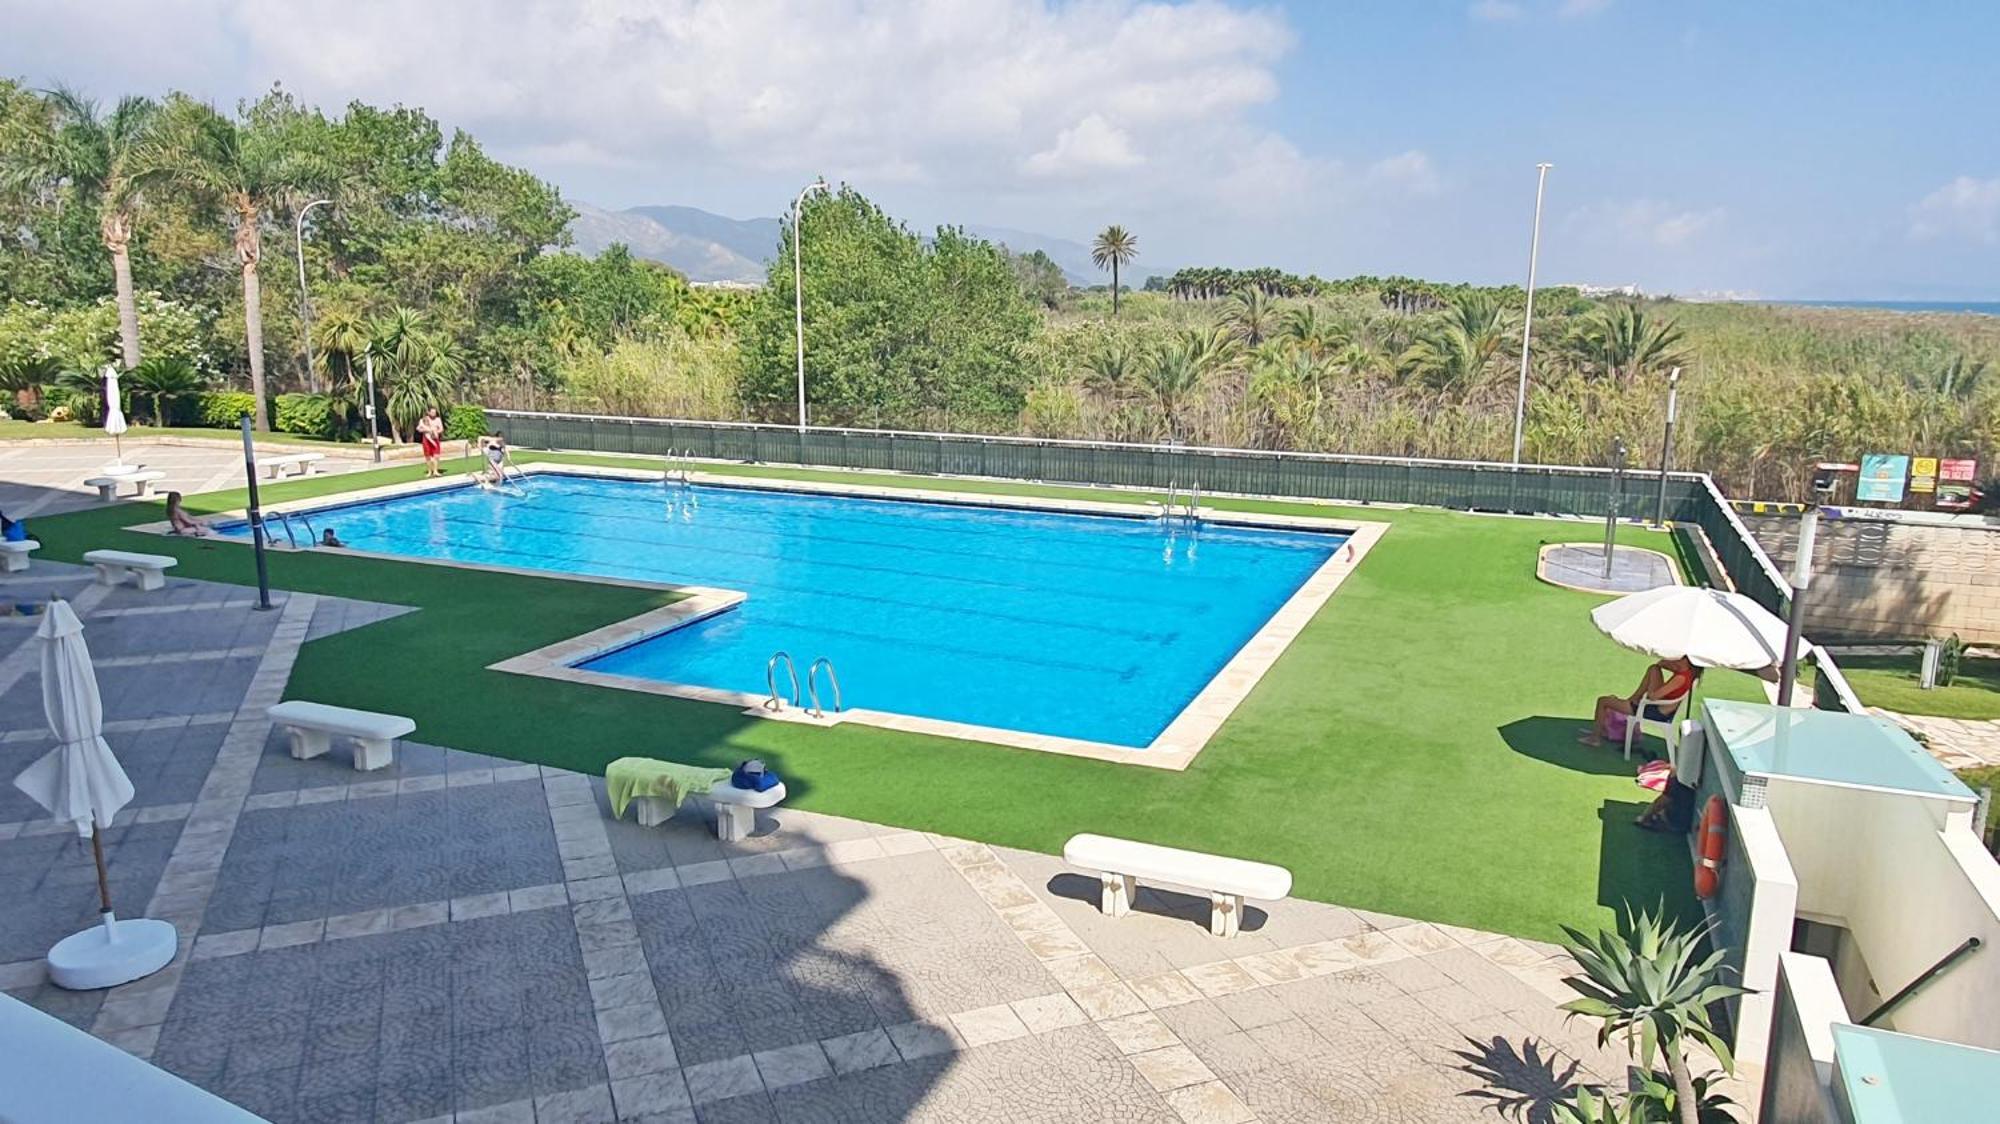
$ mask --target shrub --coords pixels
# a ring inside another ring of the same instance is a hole
[[[337,421],[332,402],[327,396],[318,394],[288,393],[277,396],[274,427],[277,432],[322,438],[333,438],[337,432]]]
[[[1935,676],[1935,687],[1942,688],[1951,686],[1960,670],[1965,646],[1960,636],[1954,632],[1941,645]]]
[[[444,437],[448,440],[472,440],[489,433],[487,419],[482,407],[471,404],[461,404],[451,408],[446,416]]]
[[[256,403],[254,396],[248,393],[235,391],[210,391],[199,396],[197,408],[197,424],[204,427],[223,428],[236,428],[242,415],[254,412]]]

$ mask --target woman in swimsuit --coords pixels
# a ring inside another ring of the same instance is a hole
[[[1684,658],[1659,660],[1648,668],[1637,691],[1629,696],[1606,695],[1596,701],[1592,727],[1578,733],[1578,742],[1588,746],[1601,746],[1613,738],[1611,721],[1613,714],[1630,718],[1636,714],[1642,699],[1649,700],[1645,718],[1655,721],[1670,721],[1679,710],[1681,701],[1693,688],[1701,669]]]
[[[208,534],[208,529],[205,525],[194,519],[183,510],[181,493],[177,491],[170,491],[167,496],[167,513],[171,533],[179,535],[184,534],[199,537]]]
[[[427,468],[426,475],[430,477],[442,476],[440,461],[444,425],[437,409],[434,405],[428,409],[416,427]]]

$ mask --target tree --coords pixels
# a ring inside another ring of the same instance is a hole
[[[201,391],[204,381],[192,363],[177,357],[155,355],[144,359],[126,375],[121,384],[136,400],[142,396],[150,399],[153,407],[154,425],[163,427],[168,424],[168,405],[176,400],[189,397]]]
[[[1223,314],[1222,322],[1246,347],[1255,348],[1271,334],[1277,315],[1269,299],[1263,290],[1254,286],[1236,291]]]
[[[1044,309],[1051,310],[1059,308],[1069,291],[1069,285],[1059,265],[1043,251],[1035,250],[1025,254],[1008,253],[1008,259],[1026,297]]]
[[[256,429],[268,429],[265,377],[264,331],[259,268],[262,256],[261,224],[265,216],[281,207],[296,192],[326,177],[308,154],[288,144],[281,119],[233,121],[206,104],[178,94],[169,98],[131,158],[133,181],[138,184],[171,183],[227,214],[241,279],[245,333]]]
[[[1223,330],[1204,331],[1189,329],[1181,332],[1155,349],[1146,362],[1138,367],[1136,374],[1140,389],[1160,411],[1167,440],[1180,440],[1183,430],[1181,420],[1187,402],[1199,394],[1207,377],[1234,357],[1233,339]]]
[[[1485,380],[1505,341],[1501,308],[1490,296],[1470,292],[1460,297],[1446,312],[1443,319],[1422,335],[1397,358],[1402,373],[1437,393],[1440,399],[1465,396]]]
[[[1719,982],[1724,951],[1699,955],[1707,927],[1682,928],[1653,911],[1636,912],[1627,907],[1624,931],[1603,930],[1591,937],[1565,925],[1566,945],[1584,972],[1565,981],[1583,997],[1562,1005],[1569,1014],[1598,1020],[1600,1045],[1620,1035],[1644,1069],[1653,1070],[1656,1058],[1663,1054],[1670,1076],[1679,1124],[1699,1124],[1700,1095],[1689,1069],[1686,1049],[1695,1042],[1708,1048],[1726,1073],[1733,1071],[1732,1053],[1710,1019],[1712,1005],[1745,993],[1743,988]]]
[[[1092,248],[1092,262],[1100,269],[1109,269],[1112,275],[1113,315],[1118,315],[1120,285],[1119,276],[1121,268],[1137,257],[1136,237],[1119,225],[1110,225],[1095,238]]]
[[[1001,248],[950,227],[938,229],[928,243],[849,187],[806,199],[801,220],[808,232],[803,265],[806,387],[812,417],[828,421],[907,419],[906,424],[940,424],[968,417],[989,425],[1006,424],[1018,418],[1030,379],[1023,353],[1038,323]],[[795,408],[792,231],[787,223],[765,287],[757,293],[742,336],[745,405],[765,415],[791,421]]]
[[[1134,353],[1122,341],[1110,340],[1102,343],[1083,357],[1082,364],[1085,371],[1085,386],[1106,400],[1115,401],[1125,396],[1129,389],[1136,365]]]
[[[1663,374],[1672,367],[1685,365],[1690,361],[1682,329],[1673,319],[1655,320],[1635,303],[1619,302],[1599,309],[1584,319],[1568,341],[1568,349],[1585,372],[1605,375],[1627,385],[1645,375]]]
[[[139,323],[129,253],[140,193],[132,174],[132,157],[141,144],[157,106],[146,97],[122,97],[108,114],[101,113],[97,103],[66,87],[60,86],[44,95],[50,114],[48,129],[27,131],[19,143],[0,146],[7,152],[0,174],[18,187],[39,181],[71,197],[96,214],[99,237],[112,262],[123,367],[133,369],[140,361]]]

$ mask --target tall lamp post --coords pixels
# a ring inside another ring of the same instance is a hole
[[[796,375],[797,379],[797,426],[801,436],[806,431],[807,419],[804,354],[802,287],[802,257],[803,249],[801,220],[803,199],[814,191],[826,192],[831,190],[821,177],[805,187],[796,198],[793,213],[795,284]]]
[[[316,199],[301,208],[295,218],[295,245],[297,260],[301,310],[301,337],[304,348],[309,386],[317,389],[318,381],[313,364],[310,335],[310,313],[303,250],[303,223],[307,214],[314,207],[333,204],[331,199]]]
[[[1677,366],[1670,371],[1668,378],[1669,391],[1666,409],[1663,443],[1660,465],[1659,487],[1654,524],[1664,527],[1665,522],[1664,516],[1668,478],[1671,470],[1673,435],[1676,422],[1678,386],[1681,368]]]
[[[1525,414],[1525,398],[1529,371],[1532,323],[1544,188],[1547,174],[1552,164],[1544,162],[1538,164],[1538,181],[1531,239],[1531,248],[1526,295],[1524,329],[1517,395],[1517,406],[1514,433],[1512,462],[1517,469],[1522,463],[1523,434]]]

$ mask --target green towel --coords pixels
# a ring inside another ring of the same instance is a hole
[[[729,779],[730,770],[689,765],[649,758],[627,757],[612,761],[606,769],[606,785],[614,816],[621,817],[633,797],[654,797],[669,800],[676,809],[691,795],[707,792],[717,781]]]

